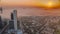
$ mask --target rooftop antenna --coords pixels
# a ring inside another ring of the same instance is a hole
[[[2,8],[2,4],[0,7],[0,13],[2,13],[3,9]],[[1,0],[0,0],[0,4],[1,4]]]

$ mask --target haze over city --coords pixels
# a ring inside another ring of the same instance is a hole
[[[47,16],[47,15],[54,16],[60,16],[60,5],[59,0],[1,0],[0,6],[3,8],[3,14],[1,14],[2,16],[8,18],[6,17],[10,17],[10,13],[15,9],[17,9],[18,16],[44,16],[42,15]],[[47,8],[49,6],[50,7],[54,6],[58,8],[54,9],[56,8],[52,9],[44,9]],[[45,6],[45,8],[40,8],[43,6]],[[47,7],[46,8],[46,6],[47,6]]]
[[[60,34],[60,0],[0,0],[0,34]]]

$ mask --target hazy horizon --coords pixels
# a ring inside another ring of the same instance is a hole
[[[22,7],[21,8],[3,8],[3,12],[4,13],[0,14],[3,18],[10,18],[10,16],[11,12],[15,9],[17,10],[17,17],[24,16],[60,16],[60,8],[58,9],[46,9],[38,8],[34,8],[30,7],[32,8],[28,8],[24,7],[26,8]]]
[[[22,16],[60,16],[60,4],[59,0],[1,0],[0,3],[0,7],[4,8],[3,9],[3,14],[1,14],[0,15],[2,15],[3,18],[10,18],[10,16],[11,12],[15,9],[17,9],[17,17]],[[58,7],[55,9],[49,9],[49,8],[53,7],[55,7],[53,8]],[[44,9],[44,8],[48,8],[48,9]],[[42,7],[43,7],[43,8],[42,9]]]
[[[32,7],[37,6],[38,7],[46,5],[45,6],[52,4],[54,6],[58,5],[59,3],[60,5],[59,0],[1,0],[0,5],[2,5],[4,8],[4,6],[11,7],[16,7],[20,6],[18,7],[23,6],[30,6],[28,7],[34,6]]]

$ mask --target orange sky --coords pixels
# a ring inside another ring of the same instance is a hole
[[[11,7],[19,7],[23,6],[28,7],[26,6],[31,7],[31,6],[33,7],[36,6],[34,7],[39,7],[43,6],[48,7],[53,6],[57,7],[57,5],[59,5],[60,4],[58,0],[49,0],[51,1],[47,0],[2,0],[0,4],[0,6],[4,7],[2,6]],[[18,10],[17,14],[18,12],[18,16],[23,16],[30,15],[35,16],[39,16],[44,15],[42,16],[46,15],[44,16],[50,15],[54,16],[52,15],[56,16],[60,16],[60,9],[51,9],[53,10],[48,9],[50,10],[44,10],[40,8],[28,8],[22,9],[24,8],[20,8],[16,10]],[[7,8],[4,9],[3,7],[3,12],[2,17],[10,18],[10,14],[13,9],[14,8],[9,9],[11,8],[7,9]],[[60,8],[60,5],[59,7]]]
[[[12,7],[16,6],[14,7],[19,6],[37,6],[37,7],[50,5],[52,2],[52,5],[55,6],[59,4],[59,1],[57,0],[49,0],[51,1],[47,0],[1,0],[1,1],[0,5],[5,6],[11,7],[12,5]],[[50,1],[51,3],[49,3]]]

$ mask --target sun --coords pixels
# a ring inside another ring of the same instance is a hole
[[[50,1],[46,4],[46,8],[55,8],[59,7],[59,2],[54,2]]]
[[[53,3],[52,2],[48,2],[47,6],[48,4],[48,7],[52,7],[53,5]]]

